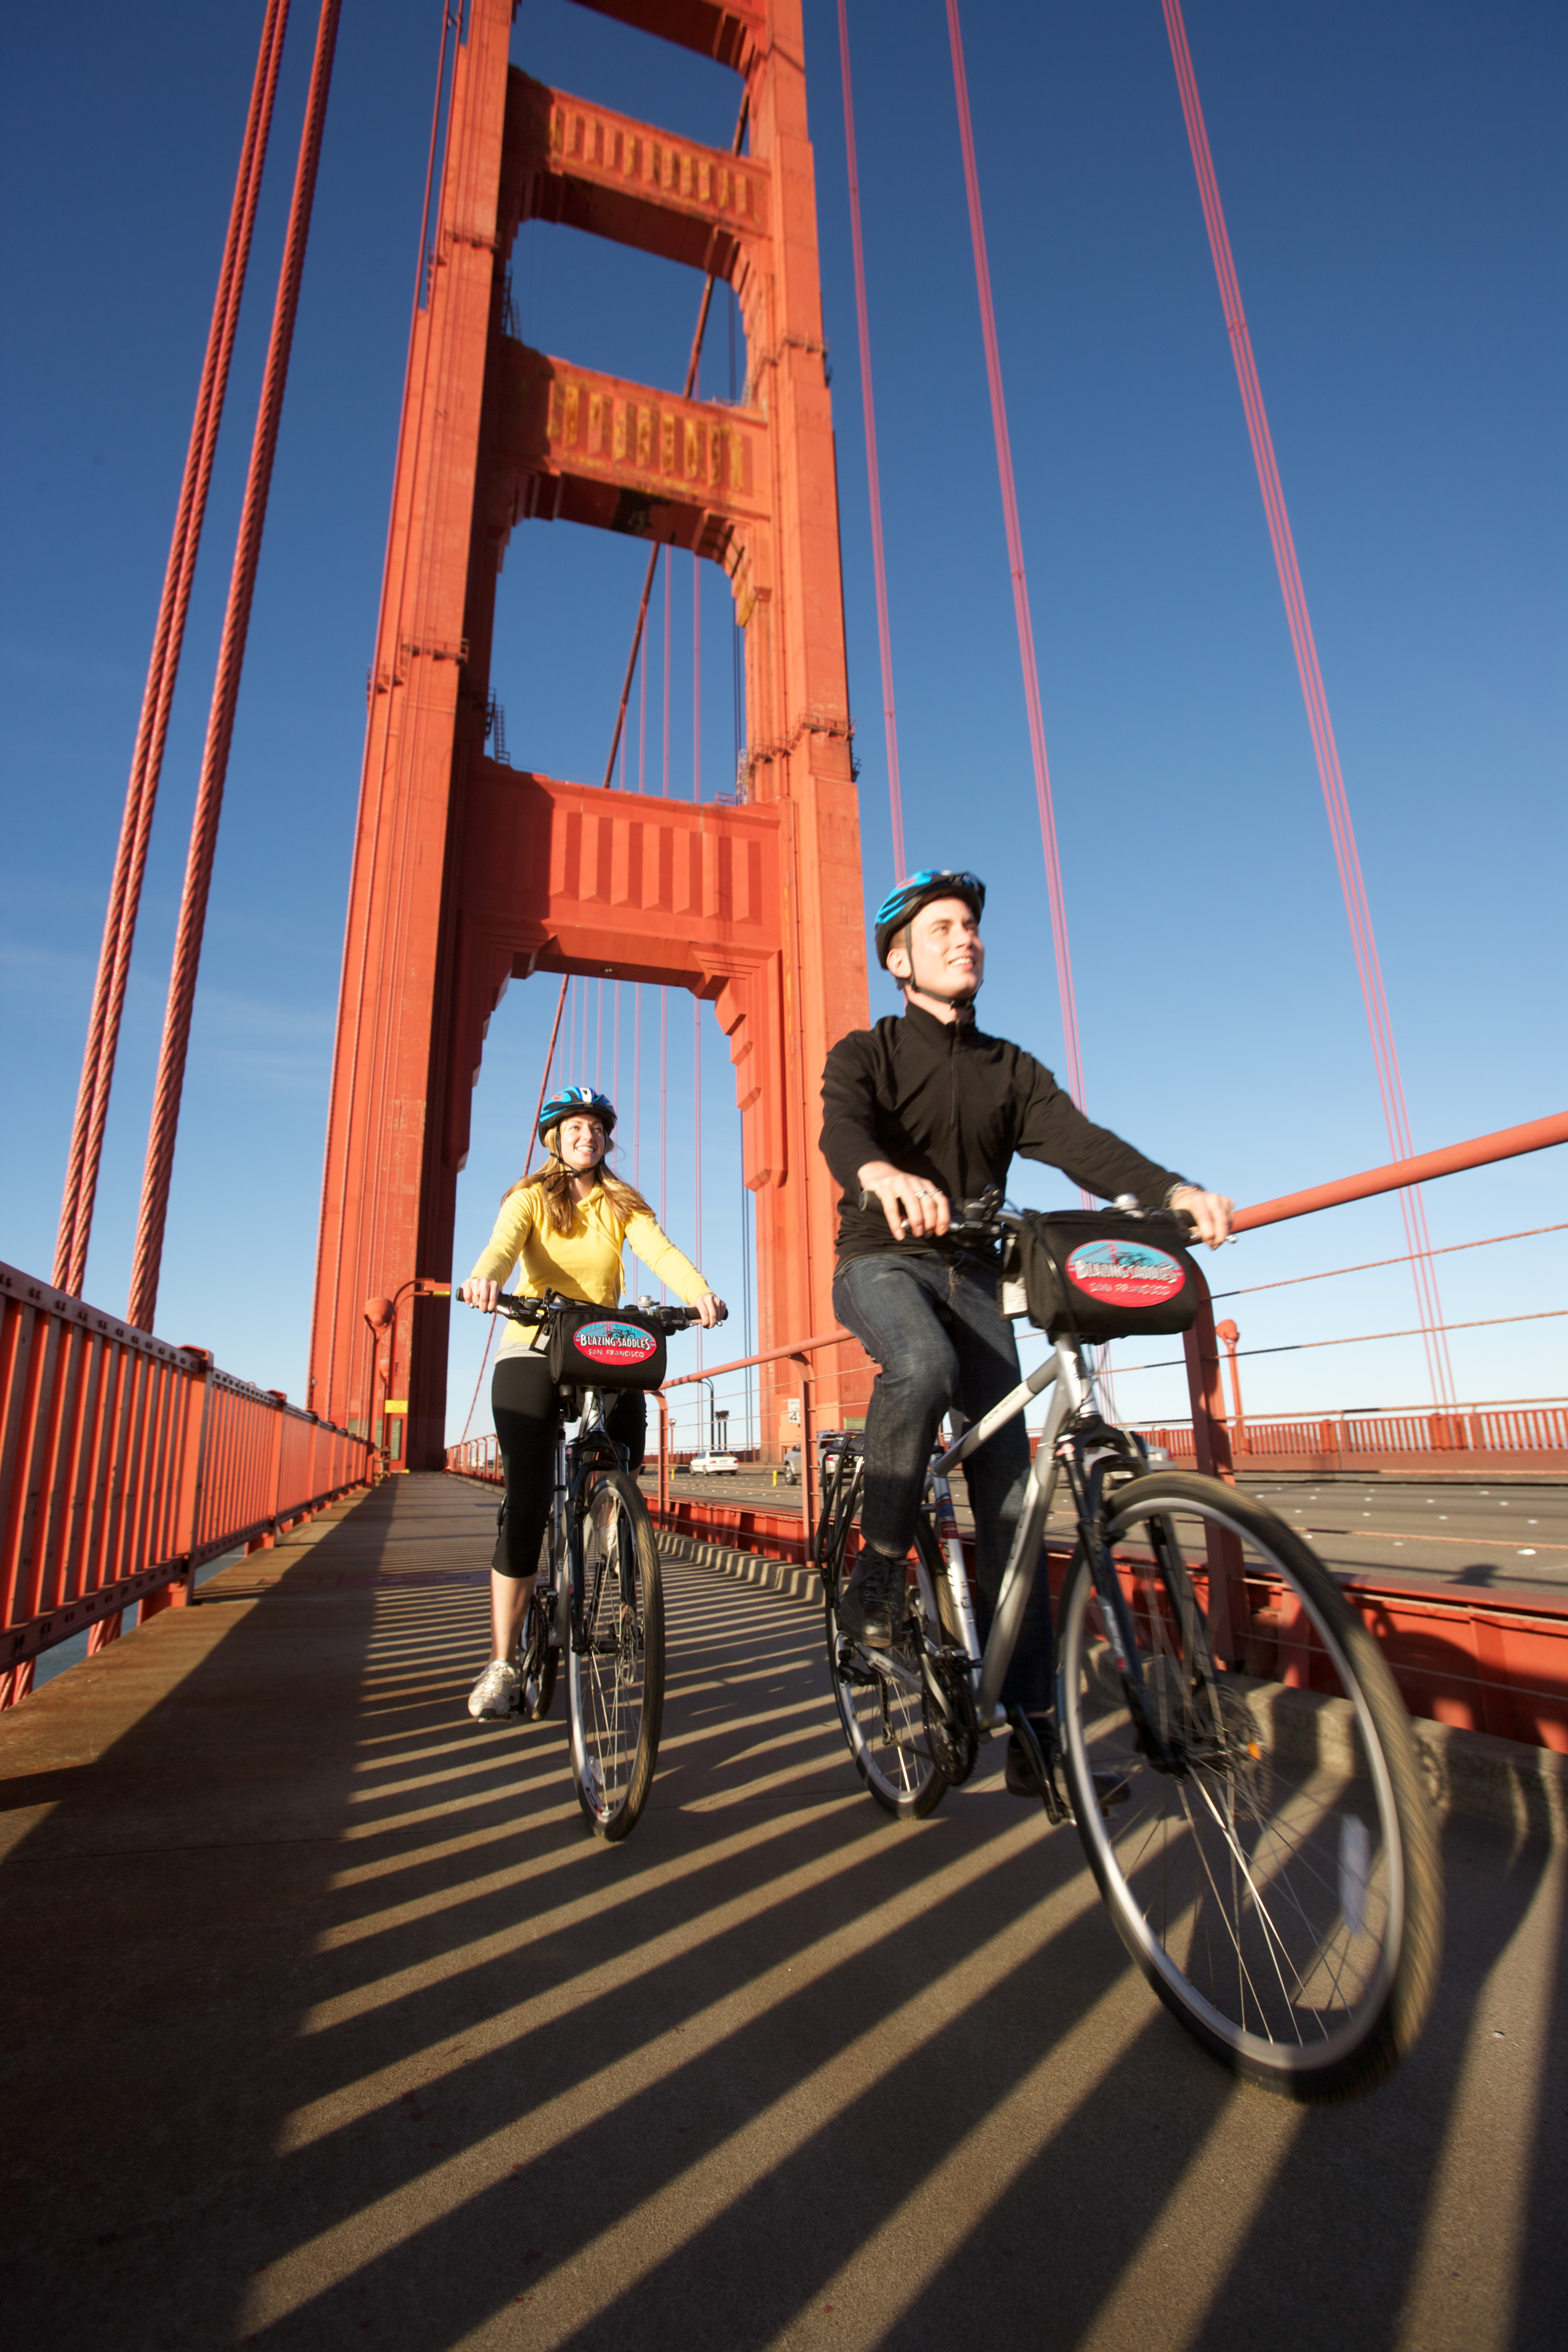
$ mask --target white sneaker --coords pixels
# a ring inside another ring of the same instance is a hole
[[[583,1775],[584,1791],[595,1814],[602,1817],[605,1810],[605,1781],[603,1771],[597,1758],[590,1755],[584,1758]]]
[[[518,1708],[521,1681],[515,1667],[506,1660],[493,1660],[474,1684],[468,1703],[468,1713],[477,1720],[505,1718]]]

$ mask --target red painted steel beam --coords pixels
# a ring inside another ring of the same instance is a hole
[[[137,730],[90,1014],[60,1215],[54,1271],[55,1286],[79,1296],[85,1278],[103,1139],[147,854],[176,680],[265,162],[289,0],[268,0],[195,408]]]
[[[310,219],[342,0],[322,0],[314,59],[205,749],[177,930],[145,1167],[129,1308],[132,1323],[149,1330],[153,1321],[191,1020],[222,800]]]
[[[1236,1213],[1233,1229],[1238,1233],[1257,1228],[1568,1142],[1567,1111],[1498,1131],[1242,1209]]]

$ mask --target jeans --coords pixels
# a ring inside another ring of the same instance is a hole
[[[861,1517],[862,1540],[898,1560],[910,1547],[934,1440],[943,1414],[955,1403],[971,1423],[984,1416],[1022,1378],[1012,1328],[998,1307],[996,1268],[973,1259],[902,1251],[856,1258],[838,1267],[833,1288],[834,1310],[881,1367],[873,1385],[865,1432],[865,1486]],[[990,1630],[1031,1466],[1022,1413],[1004,1424],[963,1465],[976,1529],[977,1626],[983,1644]],[[1054,1703],[1049,1584],[1041,1561],[1002,1691],[1003,1703],[1042,1713]]]
[[[499,1357],[492,1375],[492,1412],[505,1473],[505,1493],[492,1568],[504,1576],[520,1580],[536,1573],[552,1499],[552,1468],[559,1392],[542,1353],[514,1352]],[[629,1449],[631,1475],[640,1470],[645,1446],[647,1402],[642,1391],[629,1391],[605,1399],[605,1426],[611,1437]]]

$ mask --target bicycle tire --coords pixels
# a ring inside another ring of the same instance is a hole
[[[653,1530],[641,1494],[630,1478],[618,1471],[600,1475],[581,1502],[581,1588],[571,1613],[567,1685],[572,1768],[580,1806],[593,1832],[609,1842],[619,1841],[636,1826],[652,1782],[661,1730],[664,1691],[664,1632],[660,1565]]]
[[[1107,1533],[1140,1658],[1151,1721],[1181,1758],[1176,1769],[1141,1752],[1084,1545],[1078,1546],[1059,1612],[1058,1702],[1065,1771],[1087,1857],[1123,1942],[1160,2000],[1231,2071],[1300,2101],[1336,2101],[1363,2094],[1396,2066],[1419,2034],[1436,1984],[1443,1937],[1443,1885],[1434,1812],[1425,1791],[1408,1717],[1386,1663],[1311,1548],[1265,1507],[1210,1476],[1159,1471],[1129,1482],[1107,1504]],[[1271,1608],[1255,1620],[1257,1676],[1215,1671],[1202,1611],[1181,1551],[1180,1521],[1234,1536],[1249,1585],[1264,1580]]]
[[[830,1681],[843,1732],[856,1768],[869,1794],[885,1812],[899,1820],[924,1819],[936,1809],[950,1785],[931,1751],[919,1651],[925,1635],[915,1595],[899,1640],[890,1650],[876,1651],[854,1643],[839,1631],[837,1608],[843,1552],[839,1549],[839,1570],[829,1579],[824,1619]]]
[[[520,1678],[519,1714],[526,1720],[542,1720],[550,1715],[556,1688],[560,1656],[557,1611],[551,1572],[555,1558],[556,1529],[553,1516],[542,1537],[536,1581],[520,1629],[516,1663]]]

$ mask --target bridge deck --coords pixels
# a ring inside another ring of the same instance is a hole
[[[1160,2012],[1124,1961],[1075,1843],[1003,1795],[994,1764],[919,1829],[884,1826],[856,1781],[830,1720],[813,1612],[694,1570],[671,1573],[671,1690],[655,1798],[629,1845],[610,1851],[584,1835],[564,1770],[563,1726],[473,1727],[462,1702],[481,1654],[491,1497],[462,1481],[412,1477],[336,1511],[47,1687],[0,1721],[0,1980],[5,1984],[3,2221],[9,2340],[19,2347],[791,2347],[1215,2344],[1544,2347],[1561,2339],[1560,2232],[1568,2163],[1560,1918],[1564,1857],[1459,1822],[1449,1831],[1450,1954],[1436,2015],[1401,2077],[1354,2108],[1304,2113],[1231,2083]]]

